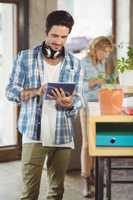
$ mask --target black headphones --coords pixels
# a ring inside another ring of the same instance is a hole
[[[62,50],[56,51],[55,51],[45,43],[45,40],[42,45],[42,52],[46,58],[50,58],[53,59],[63,56],[64,58],[64,48],[60,49]]]

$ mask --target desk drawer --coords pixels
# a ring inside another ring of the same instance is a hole
[[[122,132],[123,131],[119,132],[114,132],[116,131],[110,132],[103,132],[99,131],[101,132],[97,132],[96,137],[96,146],[98,147],[103,146],[108,147],[112,146],[111,147],[115,146],[113,147],[133,147],[133,131],[131,132],[124,132],[126,131]]]
[[[115,147],[133,147],[133,122],[125,123],[127,122],[115,122],[111,123],[109,122],[105,123],[105,122],[103,123],[99,122],[101,123],[96,123],[96,146]]]

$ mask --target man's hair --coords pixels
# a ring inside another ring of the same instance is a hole
[[[52,12],[47,16],[46,21],[46,33],[48,33],[52,27],[52,26],[57,25],[65,26],[69,28],[69,34],[71,31],[72,27],[74,23],[74,20],[70,13],[66,12],[68,11],[61,10],[57,10]]]

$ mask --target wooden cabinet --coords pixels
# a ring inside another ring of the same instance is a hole
[[[99,111],[100,110],[93,109],[94,112],[89,113],[87,121],[89,151],[90,155],[96,157],[96,168],[95,166],[96,171],[95,200],[103,200],[104,198],[104,177],[106,176],[107,195],[107,199],[111,199],[111,189],[110,176],[111,170],[109,166],[110,165],[106,166],[106,170],[104,170],[105,160],[107,158],[116,157],[133,157],[133,115],[127,115],[123,114],[117,115],[101,115]],[[133,88],[127,88],[129,89],[124,89],[124,93],[127,94],[133,94]]]

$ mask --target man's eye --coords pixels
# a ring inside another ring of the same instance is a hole
[[[68,37],[64,36],[63,35],[62,39],[66,39]]]
[[[58,37],[58,36],[53,34],[52,36],[54,37]]]

